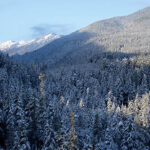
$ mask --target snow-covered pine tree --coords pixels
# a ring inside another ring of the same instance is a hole
[[[27,129],[28,125],[27,121],[25,119],[25,113],[23,107],[23,101],[21,96],[22,92],[21,94],[22,91],[21,90],[18,94],[18,96],[16,100],[14,101],[15,105],[14,103],[15,108],[13,109],[15,109],[14,113],[15,117],[15,123],[14,138],[14,144],[13,149],[20,150],[30,150],[31,148],[30,149],[30,144],[28,138],[28,133]]]
[[[3,108],[4,107],[3,105],[3,101],[0,96],[0,147],[3,148],[1,147],[6,148],[6,138],[7,140],[6,131],[7,133],[6,126],[6,122],[5,118],[6,120]]]
[[[45,88],[44,90],[45,85],[44,81],[45,75],[41,74],[40,74],[39,78],[40,82],[40,93],[37,93],[38,98],[36,99],[35,106],[35,110],[36,114],[35,117],[36,133],[36,140],[37,146],[40,150],[42,148],[44,136],[44,128],[45,124],[46,112],[46,107],[45,92]]]
[[[77,136],[75,130],[75,123],[74,116],[73,112],[70,113],[71,125],[71,129],[69,133],[69,142],[68,149],[71,150],[77,150],[76,142],[77,140]]]
[[[67,148],[66,139],[67,135],[65,127],[64,128],[63,124],[61,120],[61,126],[59,130],[57,136],[56,134],[56,139],[58,150],[66,150]]]
[[[93,129],[93,135],[92,148],[94,150],[96,148],[96,144],[100,142],[100,131],[101,133],[99,122],[100,124],[99,119],[99,115],[97,114],[96,113],[95,117]]]
[[[29,132],[28,135],[31,145],[32,150],[33,149],[36,149],[37,145],[38,138],[37,133],[37,124],[36,124],[38,117],[36,114],[36,104],[38,101],[38,99],[36,95],[37,92],[29,88],[28,91],[28,97],[26,97],[26,101],[27,103],[25,107],[25,114],[26,120],[28,123],[29,124],[28,129]]]
[[[148,128],[150,125],[149,115],[150,115],[149,100],[149,96],[150,95],[146,94],[142,96],[140,104],[140,111],[139,116],[141,124],[143,127]]]
[[[140,124],[140,120],[139,116],[140,110],[140,105],[139,107],[140,103],[138,94],[137,93],[134,101],[134,116],[135,114],[134,120],[136,124]]]
[[[44,128],[44,134],[43,143],[42,150],[54,150],[56,147],[56,134],[53,128],[53,124],[51,123],[53,123],[54,113],[53,109],[50,103],[47,108],[45,119]]]

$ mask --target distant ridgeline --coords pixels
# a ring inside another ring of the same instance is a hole
[[[29,41],[21,41],[17,42],[13,41],[9,41],[1,43],[0,44],[0,51],[4,52],[5,53],[9,54],[9,56],[18,55],[22,55],[28,52],[31,52],[36,50],[42,47],[56,39],[60,38],[61,37],[60,35],[52,34],[48,34],[40,38],[31,40]]]
[[[150,52],[150,41],[149,43],[150,30],[149,26],[150,22],[150,7],[149,7],[127,16],[121,17],[117,17],[109,19],[96,22],[69,35],[60,38],[40,48],[33,52],[24,55],[15,57],[20,61],[29,62],[45,62],[49,64],[53,64],[57,63],[61,64],[65,63],[66,64],[72,64],[87,63],[87,59],[96,55],[101,55],[101,52],[118,53],[134,54]]]

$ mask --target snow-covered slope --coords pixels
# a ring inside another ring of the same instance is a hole
[[[1,43],[0,44],[0,51],[7,53],[11,56],[17,54],[22,55],[26,53],[27,52],[31,52],[40,48],[51,42],[56,39],[60,38],[61,37],[60,35],[52,34],[48,34],[46,35],[41,38],[28,41],[19,41],[17,42],[13,41],[9,41]]]
[[[150,7],[147,8],[139,11],[133,14],[126,16],[121,17],[117,17],[96,22],[69,35],[60,38],[31,53],[27,53],[24,55],[16,57],[18,60],[26,62],[40,62],[45,61],[51,64],[77,64],[86,63],[92,60],[93,57],[100,57],[102,52],[117,53],[135,54],[143,52],[150,52],[150,41],[149,43],[150,35]]]

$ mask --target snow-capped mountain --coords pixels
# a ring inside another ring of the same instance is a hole
[[[70,64],[89,63],[93,58],[101,56],[102,52],[117,53],[122,53],[122,55],[128,53],[133,55],[144,52],[145,53],[150,52],[150,44],[149,40],[150,34],[150,7],[149,7],[127,16],[119,17],[112,18],[96,22],[73,33],[69,35],[64,36],[54,41],[35,51],[21,56],[17,56],[16,59],[26,62],[39,62],[46,61],[50,64],[66,64],[66,65]]]
[[[31,52],[40,48],[51,42],[56,39],[60,38],[62,36],[55,34],[48,34],[38,39],[36,39],[28,41],[17,41],[19,42],[12,41],[8,41],[1,43],[0,44],[0,51],[7,53],[11,56],[16,54],[21,55],[22,55],[28,52]]]

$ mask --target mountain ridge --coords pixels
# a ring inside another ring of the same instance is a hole
[[[18,42],[13,41],[9,40],[11,41],[8,41],[0,43],[0,50],[3,52],[7,53],[11,56],[16,54],[21,55],[25,54],[27,52],[31,52],[35,50],[40,48],[56,39],[61,37],[61,35],[53,34],[46,34],[46,35],[40,38],[35,39],[28,41],[16,41]]]
[[[150,36],[150,31],[149,26],[150,20],[147,16],[150,15],[150,7],[147,8],[127,16],[116,17],[104,20],[98,21],[90,25],[68,35],[58,39],[43,47],[37,50],[32,53],[28,53],[20,57],[16,57],[17,60],[28,62],[47,62],[51,64],[55,64],[64,58],[69,57],[79,62],[79,64],[82,60],[78,58],[80,52],[80,58],[87,59],[87,54],[92,56],[99,55],[103,52],[114,52],[129,53],[133,53],[150,52],[150,45],[148,39]],[[147,17],[146,19],[140,19],[144,17]],[[85,63],[88,61],[86,59]]]

